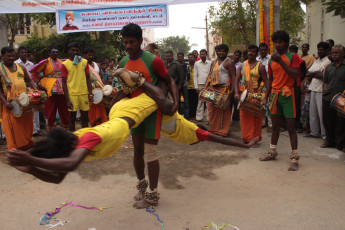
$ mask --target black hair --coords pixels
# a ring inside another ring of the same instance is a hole
[[[53,128],[48,134],[46,139],[36,142],[29,152],[33,156],[41,158],[58,158],[68,156],[71,151],[75,148],[75,145],[77,141],[77,137],[73,134],[61,128]]]
[[[281,30],[277,30],[279,31],[274,32],[272,36],[271,35],[271,39],[273,42],[280,39],[289,44],[290,40],[290,38],[289,34],[285,31]]]
[[[188,57],[191,56],[195,57],[196,56],[192,53],[190,53],[189,52]]]
[[[311,46],[307,43],[305,43],[301,46],[304,47],[302,46],[307,46],[308,50],[310,47]]]
[[[7,47],[3,47],[1,50],[1,55],[3,55],[7,53],[15,52],[13,48],[8,46]]]
[[[240,57],[242,55],[242,51],[238,50],[235,50],[234,52],[234,56],[237,52],[238,53],[240,54]]]
[[[118,58],[117,56],[117,62],[119,62],[123,59],[120,55]]]
[[[165,52],[167,53],[165,54],[171,54],[173,57],[173,52],[170,50]]]
[[[224,49],[227,54],[229,50],[229,47],[225,44],[221,44],[216,46],[215,47],[216,52],[217,51],[221,49]]]
[[[94,49],[90,47],[88,47],[84,50],[84,54],[93,53],[95,53]]]
[[[335,45],[335,43],[333,39],[329,39],[325,42],[330,41],[328,42],[332,43],[332,47],[333,46]]]
[[[18,48],[18,53],[22,51],[22,50],[26,50],[27,52],[27,49],[23,46],[22,46]]]
[[[207,54],[208,53],[206,49],[201,49],[199,52],[199,53],[204,52]]]
[[[248,50],[247,49],[243,51],[243,55],[247,55],[248,54]]]
[[[104,58],[103,60],[109,59],[111,59],[107,56],[105,57]]]
[[[180,52],[176,54],[178,55],[176,56],[180,55],[183,55],[184,57],[184,53]]]
[[[291,51],[295,53],[299,52],[298,51],[298,47],[296,45],[292,45],[290,46],[289,47],[289,51]]]
[[[128,24],[122,28],[121,32],[120,32],[122,37],[134,37],[139,40],[142,39],[142,30],[140,26],[136,24],[132,23],[130,23]]]
[[[48,53],[49,53],[54,49],[58,50],[59,49],[55,46],[50,46],[48,49]]]
[[[324,42],[320,42],[317,44],[317,48],[322,48],[326,50],[328,49],[329,45],[328,43]]]
[[[262,47],[266,47],[268,50],[268,45],[265,43],[260,43],[259,45],[259,49]]]
[[[109,59],[109,63],[112,62],[116,63],[115,62],[115,60],[116,59],[113,58]]]
[[[257,54],[259,50],[259,48],[255,45],[252,44],[248,46],[248,50],[251,49],[256,49]]]
[[[192,53],[195,52],[199,53],[198,52],[197,50],[193,50]]]
[[[76,48],[80,49],[80,44],[77,42],[72,42],[68,44],[68,50],[70,50],[72,48]]]

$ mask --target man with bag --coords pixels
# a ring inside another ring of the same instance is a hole
[[[208,103],[209,123],[210,123],[209,132],[223,136],[227,136],[230,128],[231,118],[231,106],[222,106],[223,103],[229,105],[229,100],[231,100],[236,72],[235,66],[232,60],[229,58],[227,56],[229,49],[226,44],[220,44],[215,47],[217,58],[212,62],[210,72],[206,84],[205,89],[208,91],[218,91],[223,98],[222,100],[215,100],[214,103]]]

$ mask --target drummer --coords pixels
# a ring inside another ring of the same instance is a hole
[[[92,48],[86,48],[84,51],[84,57],[88,62],[88,63],[90,70],[92,88],[101,88],[104,86],[105,82],[104,78],[100,74],[99,76],[100,70],[97,64],[93,61],[94,57],[94,49]],[[107,116],[105,107],[102,105],[96,104],[92,104],[91,106],[90,104],[90,109],[88,112],[88,116],[90,125],[93,127],[107,121]]]
[[[3,47],[1,50],[1,56],[3,63],[0,63],[0,78],[2,87],[0,87],[0,100],[2,104],[2,124],[7,142],[7,146],[9,150],[18,149],[25,150],[30,148],[33,144],[32,140],[33,130],[33,113],[31,112],[24,114],[20,117],[14,117],[11,111],[15,107],[10,103],[11,99],[15,101],[19,94],[27,91],[26,85],[28,84],[32,89],[37,90],[36,84],[33,82],[24,66],[14,62],[15,52],[13,48],[9,47]]]
[[[48,98],[45,104],[44,113],[48,120],[48,130],[51,130],[54,125],[56,118],[56,114],[58,110],[64,129],[68,129],[69,119],[69,114],[65,98],[62,87],[61,70],[62,61],[57,57],[58,53],[58,49],[53,46],[49,48],[49,58],[42,61],[33,67],[30,71],[32,74],[32,79],[42,85],[42,87],[46,89]],[[40,73],[42,72],[44,77],[40,80]]]
[[[267,76],[265,68],[260,62],[256,60],[258,53],[259,48],[255,45],[248,45],[248,59],[242,64],[240,64],[239,69],[241,71],[237,71],[235,82],[235,85],[238,86],[241,80],[241,91],[246,89],[253,93],[262,94],[263,85],[267,86]],[[243,141],[247,143],[255,137],[259,137],[260,141],[262,138],[262,123],[263,117],[260,117],[242,109],[240,109],[240,119],[241,133]],[[239,100],[240,96],[238,87],[235,87],[235,100]]]

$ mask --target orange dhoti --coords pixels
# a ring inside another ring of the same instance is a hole
[[[248,142],[252,140],[255,137],[259,137],[259,140],[263,139],[262,138],[262,125],[263,117],[259,117],[252,114],[241,109],[240,110],[240,120],[241,132],[242,138],[244,142]]]
[[[33,144],[32,138],[33,128],[33,113],[31,112],[23,115],[17,118],[12,115],[12,113],[3,106],[2,109],[2,126],[6,137],[7,145],[9,150],[17,149],[24,150],[29,149]]]
[[[106,110],[104,106],[96,104],[92,104],[90,107],[90,109],[88,112],[89,121],[91,125],[91,126],[95,126],[107,121],[107,119]]]
[[[210,126],[208,131],[215,134],[223,136],[227,136],[230,128],[231,120],[231,106],[224,110],[220,108],[214,106],[210,103],[208,103],[209,122]],[[212,87],[221,92],[223,91],[225,87]]]

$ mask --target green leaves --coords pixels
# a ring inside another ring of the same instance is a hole
[[[166,38],[160,39],[157,43],[157,44],[159,47],[159,55],[164,61],[165,59],[165,52],[170,50],[173,51],[175,57],[177,53],[181,52],[187,55],[190,50],[192,46],[192,45],[189,44],[189,38],[184,36],[171,36]]]
[[[340,16],[341,18],[345,18],[345,5],[344,0],[328,0],[327,2],[324,0],[322,0],[324,6],[326,6],[326,11],[327,13],[334,12],[334,16]]]

